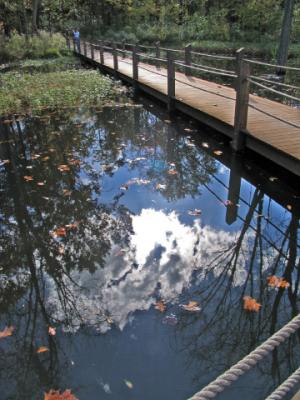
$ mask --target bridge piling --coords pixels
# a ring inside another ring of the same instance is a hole
[[[168,102],[167,106],[168,108],[168,112],[170,113],[174,112],[175,108],[175,69],[174,58],[172,52],[168,50],[167,53],[167,86]]]

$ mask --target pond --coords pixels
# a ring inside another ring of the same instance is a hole
[[[299,191],[294,183],[260,166],[255,159],[234,156],[224,138],[180,117],[171,120],[156,106],[143,99],[143,103],[123,104],[95,109],[76,109],[17,118],[0,126],[0,194],[1,198],[0,249],[0,333],[8,326],[10,335],[0,338],[0,391],[2,400],[42,400],[46,391],[71,389],[78,400],[122,399],[165,400],[185,400],[261,343],[299,312]],[[224,399],[262,399],[299,366],[300,358],[299,336],[293,336],[217,398]],[[268,280],[270,276],[284,277],[287,287],[273,287]],[[251,311],[244,309],[246,295],[261,304]]]

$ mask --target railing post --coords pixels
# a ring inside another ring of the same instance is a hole
[[[73,40],[73,51],[76,52],[76,45],[74,37]]]
[[[78,49],[78,53],[81,54],[81,41],[79,38],[77,42]]]
[[[132,65],[133,69],[132,73],[133,81],[133,85],[135,94],[137,94],[138,90],[138,69],[139,57],[137,53],[138,53],[138,47],[137,45],[133,45],[132,52]]]
[[[68,49],[70,50],[70,39],[68,35],[66,37],[66,44]]]
[[[167,86],[168,102],[167,106],[170,113],[174,111],[175,109],[175,68],[174,59],[173,55],[171,51],[167,51]]]
[[[160,41],[157,41],[155,44],[155,53],[156,58],[160,58]],[[159,68],[160,64],[159,60],[157,60],[157,68]]]
[[[192,47],[190,43],[189,45],[185,46],[184,52],[185,64],[188,66],[190,66],[192,61],[192,56],[191,51]],[[191,74],[191,69],[187,67],[186,69],[185,67],[185,75],[190,76]]]
[[[104,64],[104,52],[103,45],[103,41],[99,41],[99,48],[100,58],[100,62],[103,66]]]
[[[118,60],[117,45],[115,41],[112,46],[113,60],[113,64],[115,72],[116,71],[118,70]]]
[[[122,41],[122,52],[123,50],[122,56],[123,60],[125,58],[125,54],[126,46],[125,44],[126,42],[124,38]]]
[[[231,143],[232,148],[236,151],[244,150],[245,145],[245,131],[247,127],[248,112],[249,94],[249,85],[248,78],[250,74],[250,67],[248,63],[244,61],[244,49],[242,48],[236,52],[236,70],[237,74],[236,83],[236,102],[235,106],[234,127],[234,134],[233,139]]]
[[[92,44],[90,45],[91,51],[91,57],[93,61],[94,59],[94,45]]]
[[[84,41],[84,55],[86,58],[87,54],[87,50],[86,41]]]

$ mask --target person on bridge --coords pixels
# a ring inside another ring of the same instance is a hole
[[[80,33],[78,29],[76,28],[73,32],[73,36],[75,48],[76,48],[79,53],[80,49]]]

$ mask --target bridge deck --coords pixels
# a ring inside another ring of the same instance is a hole
[[[300,177],[300,129],[292,124],[300,126],[300,109],[295,108],[254,95],[250,95],[249,105],[261,109],[264,113],[249,107],[248,112],[247,141],[253,137],[257,141],[270,148],[270,155],[272,150],[276,150],[277,156],[273,154],[273,161],[277,162],[278,159],[287,157],[292,160],[292,168],[283,165]],[[176,91],[175,96],[177,100],[202,113],[224,123],[229,128],[226,133],[233,131],[234,120],[235,100],[236,93],[234,89],[220,84],[193,77],[189,77],[182,73],[176,72]],[[167,95],[167,69],[161,67],[158,69],[152,65],[139,62],[139,73],[138,81],[142,84],[153,89],[162,94]],[[126,58],[118,57],[118,72],[132,79],[132,62],[131,58]],[[104,61],[104,65],[110,69],[114,69],[113,64],[113,59],[111,53],[105,53]],[[95,50],[94,57],[94,61],[100,62],[100,52]],[[87,57],[91,59],[90,49],[88,49]],[[268,158],[272,159],[272,155]],[[281,165],[285,163],[279,162]]]

